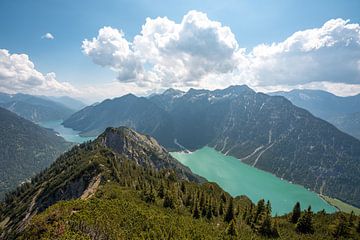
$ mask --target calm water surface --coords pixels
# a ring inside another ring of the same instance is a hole
[[[281,215],[290,212],[297,201],[299,201],[303,209],[307,208],[309,204],[315,212],[325,209],[328,213],[336,211],[336,208],[330,205],[322,199],[315,193],[306,189],[300,185],[292,184],[273,175],[264,171],[257,169],[239,161],[238,159],[223,154],[210,147],[205,147],[192,153],[176,152],[170,154],[183,164],[189,167],[195,173],[206,178],[209,181],[215,182],[221,186],[225,191],[229,192],[233,196],[246,195],[255,203],[262,198],[271,202],[274,216],[276,214]]]
[[[70,128],[67,128],[60,124],[64,121],[62,120],[54,120],[56,121],[51,121],[39,122],[38,124],[43,127],[52,129],[56,132],[62,137],[66,140],[70,142],[80,143],[84,143],[83,142],[95,139],[97,137],[83,137],[79,135],[79,131],[76,131]]]

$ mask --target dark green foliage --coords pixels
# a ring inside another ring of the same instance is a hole
[[[193,212],[193,218],[198,219],[200,218],[200,214],[199,210],[198,203],[195,203],[195,206]]]
[[[340,214],[339,218],[337,219],[337,223],[335,224],[333,232],[333,236],[337,239],[341,237],[343,237],[347,238],[351,236],[351,227],[350,223],[343,214]]]
[[[164,198],[165,194],[165,189],[163,184],[161,182],[161,184],[158,190],[158,195],[160,198]]]
[[[266,236],[268,237],[272,235],[272,230],[271,219],[269,215],[267,215],[263,221],[260,227],[259,232],[261,235]]]
[[[224,210],[223,201],[221,201],[219,207],[219,215],[222,216],[224,214]]]
[[[291,216],[290,222],[296,224],[298,221],[301,215],[301,209],[300,204],[298,201],[294,206]]]
[[[226,234],[232,236],[238,236],[238,234],[236,228],[235,220],[233,219],[232,219],[229,224],[227,228],[226,229]]]
[[[24,183],[22,187],[16,191],[20,191],[14,195],[19,195],[27,190],[28,186],[25,182],[30,180],[35,174],[40,172],[51,164],[57,157],[71,146],[71,144],[66,142],[64,139],[56,135],[55,132],[42,128],[35,124],[14,114],[6,109],[0,108],[0,200],[4,198],[5,193],[14,189],[22,183]],[[8,199],[5,201],[12,201],[12,199]]]
[[[268,199],[266,206],[266,214],[271,215],[272,209],[270,201]]]
[[[314,229],[312,221],[313,214],[311,210],[311,206],[308,207],[308,208],[303,215],[304,216],[301,216],[296,226],[296,231],[299,233],[308,234],[312,234],[314,233]]]
[[[233,199],[231,198],[228,205],[224,219],[225,222],[230,223],[234,218],[234,212]]]
[[[206,217],[208,220],[211,220],[213,216],[213,209],[211,203],[209,203],[207,208]]]
[[[163,205],[163,207],[167,208],[171,208],[174,209],[175,207],[175,205],[173,197],[171,193],[169,192],[168,191],[165,195]]]
[[[265,203],[264,199],[260,199],[257,204],[256,208],[256,212],[255,214],[253,223],[256,224],[258,223],[262,216],[265,211]]]

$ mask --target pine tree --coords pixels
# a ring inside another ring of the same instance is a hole
[[[354,224],[355,218],[354,211],[351,211],[349,218],[349,225],[351,228],[355,226],[355,222]]]
[[[181,182],[181,189],[182,193],[184,193],[185,195],[186,191],[186,187],[184,182],[185,181]]]
[[[268,199],[266,206],[266,210],[267,214],[271,215],[272,209],[270,201]]]
[[[236,214],[237,218],[239,216],[241,211],[240,210],[240,205],[237,205],[236,212],[235,216]]]
[[[274,225],[273,223],[272,232],[272,237],[276,238],[280,236],[279,234],[278,227],[279,229],[278,220],[276,218],[278,217],[276,216],[275,215]]]
[[[260,227],[259,232],[261,235],[269,237],[270,236],[271,236],[272,227],[271,226],[271,220],[269,216],[267,215],[262,223]]]
[[[229,203],[226,213],[226,214],[224,218],[224,221],[228,223],[230,223],[230,221],[234,219],[234,213],[233,200],[231,197]]]
[[[296,227],[296,231],[299,233],[309,234],[313,234],[314,233],[314,229],[312,223],[312,216],[313,214],[311,210],[311,206],[310,205],[307,211],[306,210],[303,216],[299,219],[297,224]]]
[[[223,201],[220,201],[219,210],[219,214],[221,217],[224,213],[224,210]]]
[[[211,211],[213,211],[211,202],[209,202],[207,212],[206,217],[209,221],[213,216],[213,212]]]
[[[248,212],[248,208],[246,206],[244,213],[243,211],[242,219],[245,220],[247,216]]]
[[[171,193],[167,192],[165,195],[163,205],[163,207],[167,208],[171,208],[174,209],[175,207],[175,205],[173,197],[172,198]]]
[[[262,199],[258,201],[255,215],[254,220],[254,224],[257,224],[262,214],[265,210],[265,203],[264,199]]]
[[[202,193],[201,194],[200,199],[199,206],[201,209],[205,207],[205,196],[204,195],[206,194]]]
[[[205,204],[201,210],[201,216],[204,217],[207,215],[207,207]]]
[[[301,209],[300,204],[298,201],[294,206],[291,217],[290,222],[296,224],[298,221],[301,215]]]
[[[227,228],[226,229],[226,234],[232,236],[238,236],[238,234],[236,228],[235,220],[233,220],[235,219],[231,220]]]
[[[193,212],[193,218],[198,219],[200,218],[200,214],[198,204],[199,203],[195,202],[195,206]]]
[[[164,198],[165,194],[165,189],[163,184],[162,182],[158,190],[158,195],[162,200]]]
[[[360,233],[360,221],[359,219],[358,224],[356,229],[357,233]]]
[[[346,217],[342,214],[341,214],[334,228],[333,235],[335,238],[344,237],[346,238],[350,236],[351,231],[351,227],[349,222],[347,221]]]

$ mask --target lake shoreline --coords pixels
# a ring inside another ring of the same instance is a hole
[[[274,209],[273,213],[279,215],[286,214],[292,211],[293,206],[297,201],[301,201],[302,209],[307,209],[307,206],[311,205],[314,211],[320,211],[323,209],[329,213],[338,211],[337,209],[322,198],[315,192],[305,188],[298,184],[292,183],[273,174],[251,166],[242,162],[237,158],[222,153],[208,146],[206,146],[191,153],[187,153],[183,151],[177,152],[171,152],[172,156],[176,158],[178,161],[187,166],[195,173],[207,179],[208,181],[217,183],[226,191],[235,197],[239,195],[246,195],[255,203],[261,199],[270,200]]]

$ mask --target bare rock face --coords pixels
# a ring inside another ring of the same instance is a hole
[[[164,147],[161,146],[155,139],[150,136],[141,134],[127,127],[121,127],[117,128],[107,128],[103,134],[99,136],[98,141],[104,146],[119,154],[123,155],[127,158],[137,162],[138,164],[145,167],[150,166],[158,170],[163,169],[174,169],[180,178],[197,182],[203,182],[204,179],[192,173],[190,169],[180,163],[169,154]]]

